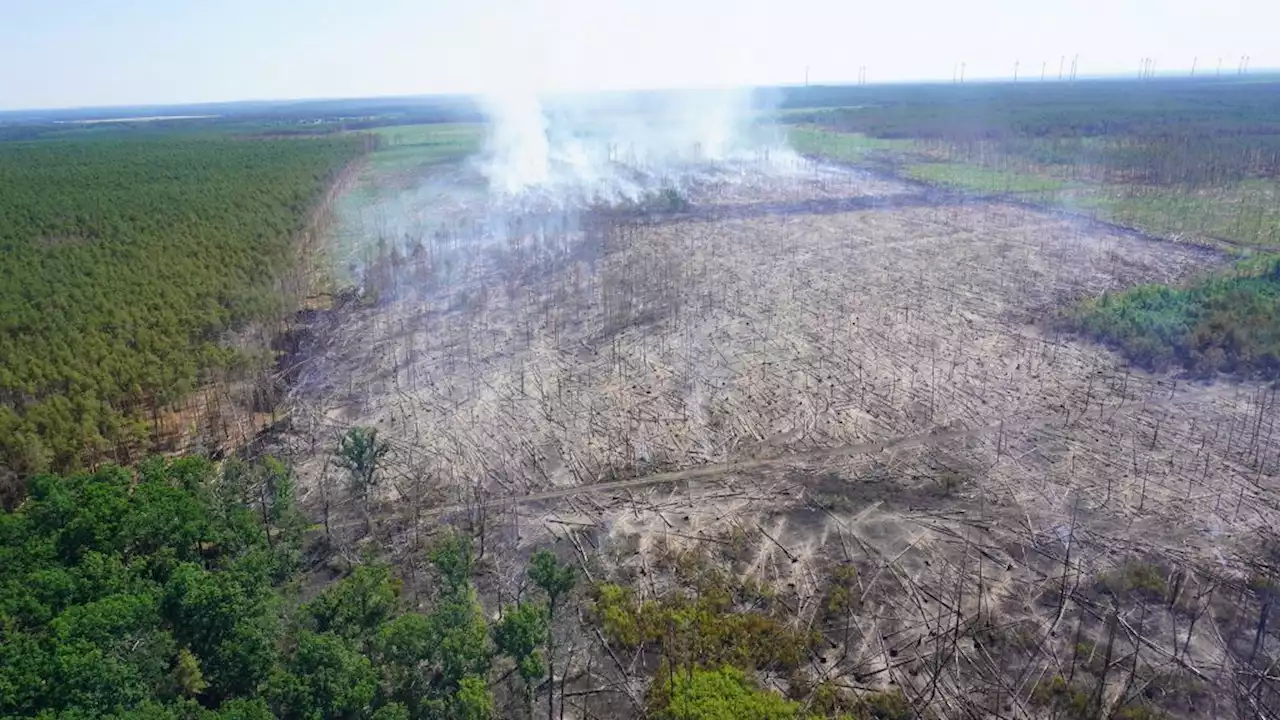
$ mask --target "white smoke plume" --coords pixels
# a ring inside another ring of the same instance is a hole
[[[480,166],[492,193],[509,198],[534,198],[559,204],[634,201],[667,188],[683,189],[699,181],[755,170],[791,155],[779,133],[759,121],[758,100],[750,90],[719,90],[597,94],[589,96],[543,96],[531,91],[516,90],[487,96],[482,103],[491,124]]]

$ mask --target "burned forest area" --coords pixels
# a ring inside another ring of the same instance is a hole
[[[160,189],[184,166],[183,188],[133,200],[98,226],[99,200],[64,218],[53,204],[14,193],[32,227],[0,224],[0,241],[18,237],[35,288],[54,298],[54,257],[95,308],[62,322],[28,308],[5,332],[39,330],[58,340],[2,345],[38,359],[0,369],[0,481],[9,481],[0,534],[0,716],[196,718],[752,718],[1136,720],[1280,715],[1280,532],[1280,275],[1274,118],[1257,94],[1242,95],[1240,130],[1207,165],[1199,138],[1228,132],[1193,109],[1217,89],[1098,84],[1094,91],[986,88],[793,88],[765,111],[728,97],[681,96],[579,113],[549,105],[531,117],[456,102],[392,111],[333,101],[333,119],[268,114],[235,120],[186,120],[150,136],[66,139],[52,126],[0,137],[0,161],[91,156],[102,177],[148,142],[160,159],[128,170]],[[147,230],[148,245],[94,245],[131,222]],[[157,207],[185,224],[182,244],[145,217]],[[154,254],[145,286],[113,267]],[[177,318],[148,329],[161,298]],[[74,337],[93,338],[95,355],[71,354]],[[189,288],[162,279],[181,260]],[[211,194],[196,166],[222,173]],[[1157,129],[1143,102],[1171,115]],[[133,357],[127,379],[111,362]]]
[[[283,440],[333,543],[351,553],[375,546],[411,583],[429,573],[423,550],[444,527],[460,528],[476,542],[480,593],[500,608],[527,593],[524,560],[536,548],[550,548],[586,582],[579,615],[554,628],[566,652],[550,705],[572,717],[642,716],[651,705],[660,667],[717,659],[685,659],[667,630],[627,638],[615,618],[720,593],[715,613],[760,615],[799,635],[800,657],[746,662],[761,686],[788,694],[799,713],[883,717],[1203,717],[1273,700],[1266,667],[1275,481],[1280,463],[1274,386],[1244,382],[1209,383],[1137,369],[1103,346],[1055,331],[1052,319],[1063,304],[1144,283],[1175,283],[1229,262],[1221,253],[1019,203],[967,197],[816,160],[766,161],[690,188],[683,205],[516,211],[496,229],[460,202],[440,229],[371,256],[362,285],[369,294],[318,317],[291,396],[293,433]],[[388,446],[382,487],[357,503],[324,450],[352,426],[374,428]],[[881,713],[867,697],[898,700],[901,715]],[[715,644],[697,627],[690,642]],[[623,587],[626,602],[600,592]]]

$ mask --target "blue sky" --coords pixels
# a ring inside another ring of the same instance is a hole
[[[1017,60],[1024,76],[1039,77],[1042,61],[1054,77],[1060,57],[1079,54],[1080,74],[1137,74],[1141,57],[1155,57],[1159,74],[1184,73],[1198,56],[1200,72],[1212,73],[1221,56],[1224,74],[1234,72],[1241,55],[1251,55],[1251,68],[1280,67],[1280,3],[1273,0],[1085,0],[1074,1],[952,0],[646,0],[637,3],[600,0],[203,0],[0,0],[0,109],[462,92],[534,87],[546,90],[744,85],[802,82],[808,65],[812,82],[852,81],[865,64],[870,81],[949,79],[957,62],[965,61],[967,77],[1009,77]]]

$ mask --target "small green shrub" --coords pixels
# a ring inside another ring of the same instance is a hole
[[[1276,580],[1268,574],[1260,573],[1253,573],[1247,581],[1247,587],[1257,595],[1262,596],[1269,593],[1273,593],[1277,590],[1278,584]]]
[[[1205,278],[1187,286],[1143,285],[1083,302],[1064,312],[1063,327],[1113,345],[1139,365],[1158,370],[1179,365],[1198,375],[1207,376],[1220,372],[1270,379],[1280,377],[1280,257],[1273,256],[1236,265],[1231,271]]]
[[[1038,683],[1031,694],[1031,701],[1034,706],[1054,708],[1058,716],[1072,720],[1084,720],[1091,716],[1090,711],[1091,701],[1088,692],[1078,686],[1070,684],[1060,675],[1056,675],[1051,678]]]
[[[1177,710],[1183,710],[1195,713],[1202,711],[1210,696],[1210,689],[1206,684],[1185,671],[1174,669],[1154,673],[1147,680],[1143,693],[1144,698],[1157,706]]]
[[[1033,620],[1025,620],[1006,622],[989,619],[985,622],[977,624],[969,631],[977,645],[983,646],[994,654],[1000,654],[1009,650],[1024,651],[1034,649],[1040,641],[1040,628]]]
[[[725,666],[714,670],[700,668],[673,671],[668,667],[660,668],[648,699],[652,717],[662,720],[786,720],[797,717],[800,705],[783,697],[777,693],[760,687],[737,668]]]
[[[810,503],[819,508],[835,512],[850,512],[859,508],[852,498],[844,495],[828,493],[817,493],[810,497]]]
[[[825,609],[828,617],[836,617],[844,615],[856,606],[858,598],[854,588],[857,577],[857,567],[851,564],[843,563],[833,568],[830,584],[828,588],[825,604]]]
[[[675,188],[668,187],[662,190],[659,196],[657,204],[662,209],[668,212],[685,212],[690,209],[691,204],[687,197],[682,192]]]
[[[869,693],[864,695],[859,698],[862,708],[861,717],[867,720],[910,720],[916,716],[906,698],[900,690],[895,689],[888,691]]]
[[[1099,591],[1118,597],[1133,595],[1149,601],[1159,601],[1164,599],[1169,591],[1164,572],[1157,566],[1150,563],[1133,561],[1098,576],[1095,586]]]
[[[1163,720],[1169,716],[1162,711],[1149,705],[1138,703],[1124,706],[1117,709],[1112,713],[1111,718],[1114,720]]]
[[[704,665],[718,666],[727,664],[746,669],[769,667],[782,670],[798,667],[818,639],[817,633],[791,630],[778,619],[759,611],[734,611],[728,595],[706,594],[693,599],[678,595],[667,598],[638,603],[629,589],[606,584],[597,587],[593,612],[607,639],[620,647],[634,648],[649,646],[678,661],[681,666]]]

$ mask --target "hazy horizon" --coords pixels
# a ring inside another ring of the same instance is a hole
[[[406,101],[454,99],[474,102],[478,113],[484,111],[480,106],[486,96],[484,92],[458,93],[407,93],[375,95],[250,97],[195,101],[150,102],[98,105],[75,105],[13,108],[0,107],[0,116],[72,112],[171,109],[175,110],[247,105],[273,105],[295,103]],[[789,83],[730,86],[666,87],[661,86],[574,91],[549,91],[538,94],[547,98],[636,93],[693,92],[727,90],[766,90],[811,87],[853,87],[859,84],[856,79],[803,83]],[[1225,82],[1280,81],[1280,66],[1260,68],[1250,66],[1247,75],[1238,75],[1234,70],[1229,74],[1224,70],[1218,80]],[[956,82],[949,77],[867,82],[868,86],[952,85]],[[1138,79],[1135,74],[1077,74],[1075,82],[1105,82]],[[1013,77],[973,77],[966,75],[964,85],[995,84],[1012,84]],[[1182,74],[1173,69],[1155,76],[1156,81],[1172,81],[1193,79],[1188,68]],[[219,114],[203,115],[160,116],[155,119],[214,118]],[[1038,72],[1035,78],[1020,77],[1017,83],[1030,86],[1040,83]],[[1212,72],[1204,73],[1197,71],[1194,80],[1215,79]],[[1055,71],[1055,77],[1045,79],[1046,85],[1058,82]],[[140,119],[122,115],[121,120]],[[1071,81],[1064,76],[1063,82]]]
[[[798,0],[782,8],[767,2],[660,1],[605,7],[585,0],[444,1],[425,5],[402,0],[376,0],[361,7],[329,0],[307,2],[231,0],[217,5],[172,6],[159,0],[125,0],[111,5],[93,0],[73,0],[54,9],[30,0],[8,0],[0,36],[0,111],[435,95],[483,95],[519,90],[588,92],[610,90],[803,85],[855,83],[864,66],[869,83],[949,81],[962,61],[969,81],[1011,79],[1016,62],[1023,80],[1056,79],[1060,62],[1068,74],[1073,57],[1078,57],[1077,77],[1136,77],[1142,58],[1154,57],[1156,77],[1187,76],[1194,61],[1199,75],[1234,74],[1247,54],[1251,73],[1280,65],[1270,30],[1280,19],[1280,7],[1258,0],[1220,2],[1208,14],[1188,0],[1174,2],[1085,0],[1068,5],[979,0],[963,8],[936,1],[913,6],[860,6],[825,0]]]

